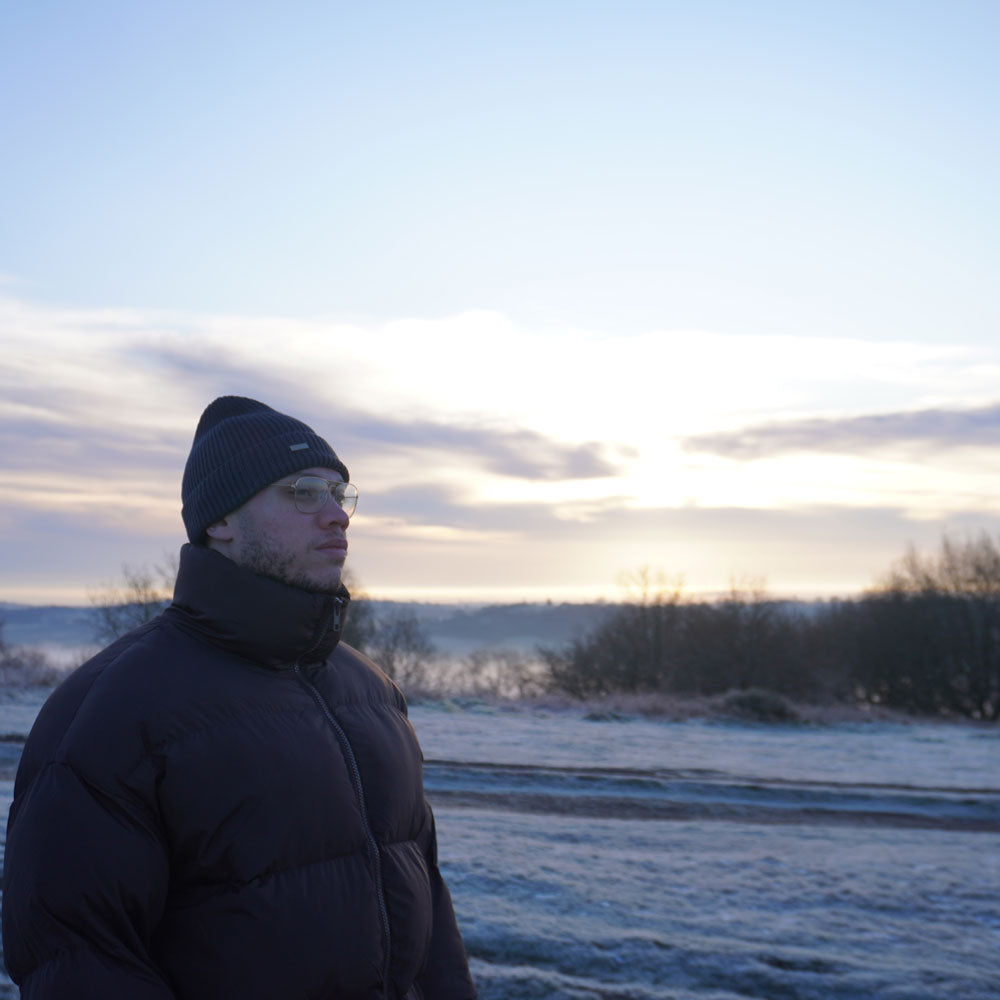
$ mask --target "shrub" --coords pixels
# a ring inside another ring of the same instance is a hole
[[[0,637],[0,686],[17,688],[41,686],[54,686],[65,674],[49,660],[41,651],[22,647],[6,646]]]
[[[724,715],[743,720],[771,723],[776,722],[801,722],[799,715],[790,703],[780,694],[767,690],[751,688],[727,692],[720,700],[720,707]]]

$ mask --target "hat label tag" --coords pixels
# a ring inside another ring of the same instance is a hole
[[[305,450],[309,447],[308,443],[298,443],[289,446],[290,451],[296,451]]]

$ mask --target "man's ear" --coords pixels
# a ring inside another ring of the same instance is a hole
[[[234,537],[234,530],[229,518],[223,518],[206,528],[206,534],[209,539],[222,542],[227,541],[232,541]]]

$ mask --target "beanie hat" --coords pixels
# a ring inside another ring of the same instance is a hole
[[[264,487],[291,473],[313,466],[335,469],[347,481],[350,474],[328,443],[304,423],[255,400],[237,396],[223,396],[210,403],[200,418],[182,479],[182,516],[190,541],[200,544],[208,527],[239,507]]]

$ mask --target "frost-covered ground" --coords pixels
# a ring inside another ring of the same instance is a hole
[[[483,1000],[631,998],[645,1000],[985,1000],[1000,998],[1000,727],[873,723],[816,727],[696,722],[588,721],[580,713],[502,710],[480,706],[418,705],[410,713],[426,753],[426,785],[437,815],[442,867],[450,884]],[[20,742],[39,706],[36,696],[8,696],[0,707],[0,809],[5,819]]]
[[[418,706],[411,712],[427,756],[427,787],[436,808],[442,856],[483,998],[634,998],[638,1000],[780,1000],[983,1000],[1000,997],[1000,730],[960,726],[864,724],[812,728],[709,723],[589,722],[577,715],[470,711],[454,713]]]

